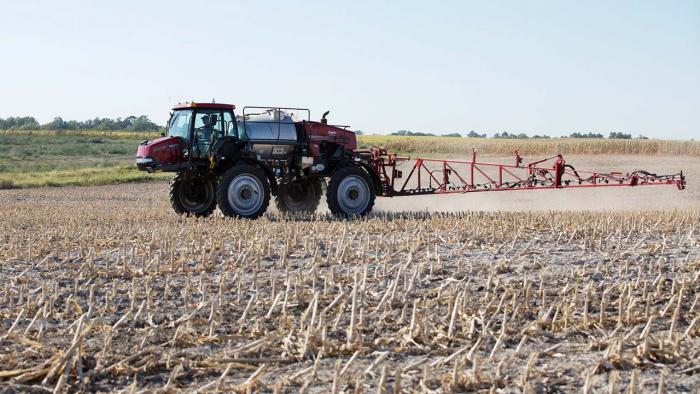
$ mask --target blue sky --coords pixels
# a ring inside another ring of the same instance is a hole
[[[242,105],[271,105],[309,107],[314,118],[329,108],[331,121],[367,131],[383,133],[402,129],[439,132],[476,130],[491,133],[504,131],[561,135],[576,131],[621,131],[661,138],[687,139],[700,137],[700,1],[511,1],[455,2],[311,1],[291,2],[82,1],[78,0],[6,2],[0,10],[0,117],[31,114],[43,122],[57,116],[74,119],[145,114],[164,124],[171,104],[191,100],[226,102]]]

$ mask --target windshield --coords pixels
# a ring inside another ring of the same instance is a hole
[[[179,111],[176,111],[171,119],[170,123],[170,127],[168,133],[169,136],[178,136],[188,140],[189,136],[189,129],[190,121],[192,114],[192,110],[183,110]]]

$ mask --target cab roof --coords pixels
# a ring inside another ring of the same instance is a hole
[[[173,107],[173,110],[191,109],[195,108],[212,109],[231,109],[231,110],[235,109],[235,105],[231,104],[215,103],[208,103],[190,102],[185,103],[179,103]]]

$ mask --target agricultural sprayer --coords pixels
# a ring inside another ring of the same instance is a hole
[[[167,126],[167,135],[151,141],[143,141],[138,148],[136,162],[138,168],[147,172],[164,171],[176,172],[170,187],[170,203],[177,213],[204,217],[209,215],[218,207],[225,216],[257,218],[265,212],[273,194],[278,210],[288,212],[311,212],[316,210],[325,187],[328,207],[333,214],[340,216],[364,215],[371,211],[376,197],[392,197],[417,195],[570,188],[649,186],[671,185],[683,190],[686,183],[683,173],[664,175],[638,170],[629,173],[579,171],[558,155],[528,163],[516,151],[513,164],[479,162],[473,149],[471,161],[402,157],[380,148],[358,149],[356,135],[345,126],[328,125],[325,112],[319,122],[311,121],[309,109],[273,107],[244,107],[239,117],[234,114],[235,105],[192,102],[175,106]]]

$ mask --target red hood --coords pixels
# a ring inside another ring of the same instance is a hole
[[[141,143],[138,147],[136,155],[137,159],[149,158],[153,159],[153,166],[160,166],[178,163],[184,161],[183,150],[185,147],[185,142],[181,137],[173,136],[166,136]]]

